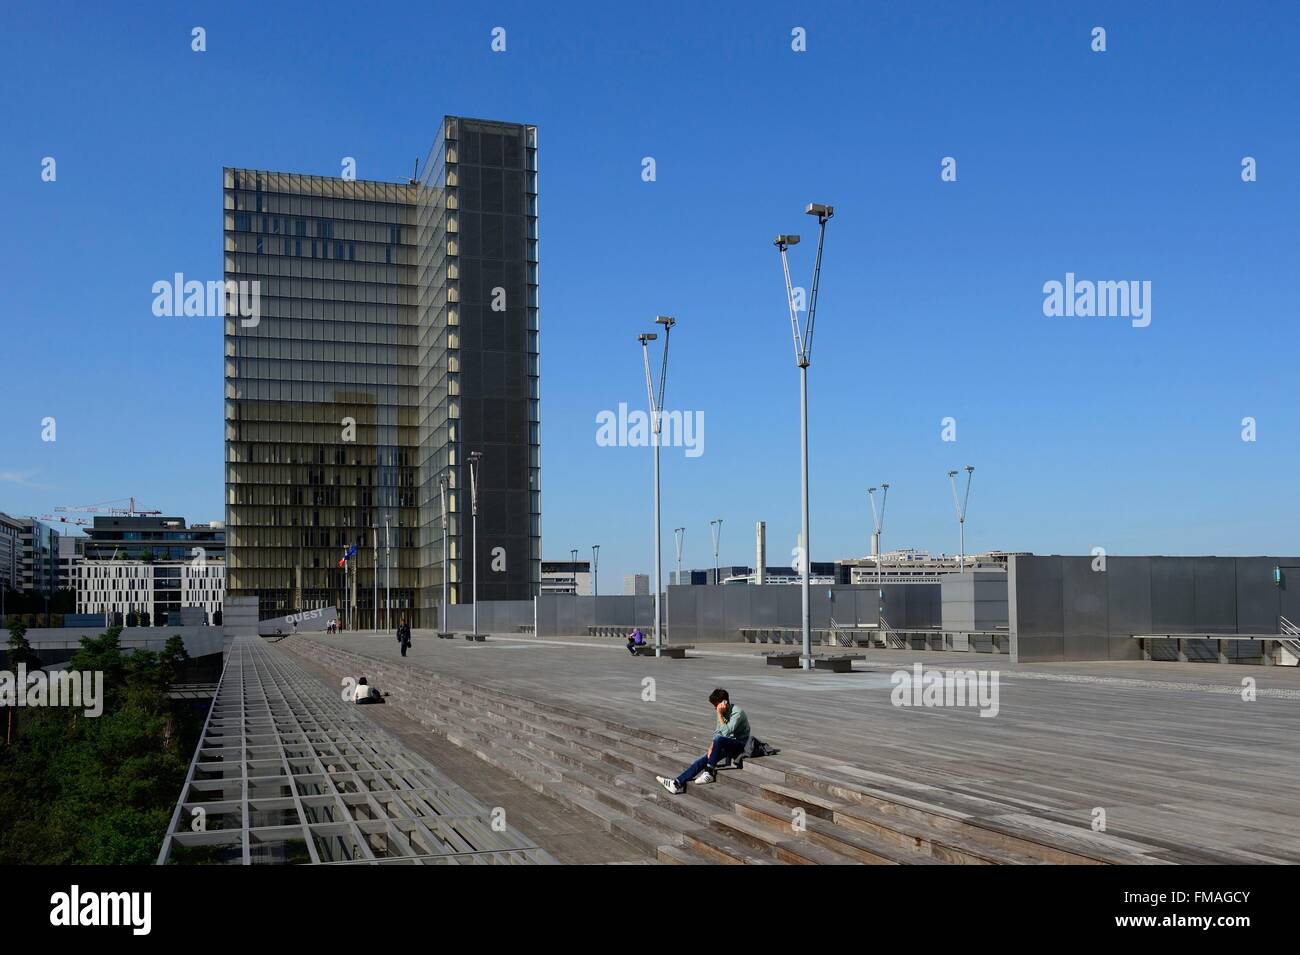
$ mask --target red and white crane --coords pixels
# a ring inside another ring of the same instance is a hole
[[[135,504],[135,498],[132,497],[107,501],[92,505],[80,506],[58,506],[53,509],[57,512],[70,512],[113,515],[118,516],[154,516],[163,514],[160,510],[137,508]],[[117,505],[125,501],[129,506],[125,508],[109,505]]]

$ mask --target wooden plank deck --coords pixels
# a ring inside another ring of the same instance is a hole
[[[990,798],[1021,806],[1026,825],[1089,824],[1096,807],[1106,812],[1107,833],[1172,847],[1184,861],[1300,862],[1300,672],[1293,668],[1174,663],[1010,664],[1005,658],[929,651],[870,651],[850,674],[807,673],[766,667],[759,646],[709,644],[686,663],[668,668],[630,657],[620,646],[502,638],[474,648],[417,636],[405,665],[428,668],[554,704],[671,733],[698,733],[703,742],[709,729],[708,692],[723,685],[749,714],[754,733],[766,741],[818,757],[827,765],[897,791],[914,791],[932,800]],[[998,669],[1001,704],[996,718],[981,718],[975,708],[902,708],[891,704],[891,673],[916,661],[929,668]],[[400,660],[396,645],[386,636],[315,637],[379,659]],[[1260,696],[1250,703],[1240,697],[1243,677],[1256,680]],[[656,703],[642,701],[642,678],[655,677]]]

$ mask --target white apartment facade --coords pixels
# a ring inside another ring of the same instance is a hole
[[[76,597],[76,613],[148,613],[153,621],[159,620],[161,614],[187,607],[203,608],[210,624],[221,609],[225,594],[225,563],[218,561],[162,561],[84,560],[75,565]]]

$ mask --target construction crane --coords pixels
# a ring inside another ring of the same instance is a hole
[[[76,512],[81,513],[104,514],[118,516],[159,516],[163,512],[159,510],[136,508],[134,496],[129,498],[117,499],[86,506],[60,506],[53,508],[57,512]],[[125,501],[129,503],[127,508],[108,506],[119,504]]]
[[[93,522],[84,519],[70,518],[46,514],[39,517],[42,522],[55,522],[76,525],[88,525]]]

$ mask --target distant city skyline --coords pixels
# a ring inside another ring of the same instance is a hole
[[[955,553],[958,529],[945,472],[974,464],[966,550],[1249,555],[1293,552],[1300,524],[1293,477],[1300,462],[1300,414],[1293,399],[1292,273],[1300,187],[1288,173],[1300,130],[1284,122],[1300,79],[1291,10],[1261,4],[1234,18],[1207,2],[992,12],[960,3],[815,11],[761,2],[734,13],[691,6],[688,22],[657,9],[541,8],[508,3],[450,29],[435,10],[401,8],[401,30],[383,10],[324,1],[309,18],[226,9],[180,14],[158,3],[58,23],[39,8],[12,9],[0,64],[9,82],[4,125],[19,148],[0,156],[10,226],[0,237],[7,273],[5,412],[0,418],[0,511],[25,516],[132,494],[144,505],[197,522],[224,519],[220,319],[153,315],[151,286],[174,275],[219,280],[221,223],[212,206],[224,165],[338,176],[350,157],[360,179],[405,181],[444,113],[536,123],[541,151],[542,560],[601,545],[602,592],[616,592],[626,574],[652,572],[649,447],[600,440],[601,417],[646,407],[638,336],[662,313],[676,316],[664,406],[705,427],[707,443],[663,448],[664,578],[677,569],[671,528],[687,526],[683,568],[713,566],[709,521],[722,517],[721,564],[753,564],[753,523],[767,521],[768,565],[789,564],[799,527],[798,396],[775,234],[811,231],[806,202],[832,202],[810,379],[813,560],[859,557],[871,551],[867,486],[891,482],[883,546]],[[1096,283],[1092,307],[1059,309],[1048,299],[1085,281]],[[333,67],[312,75],[309,96],[288,44]],[[789,250],[795,285],[811,282],[808,242]],[[1100,317],[1123,291],[1143,317]],[[191,51],[190,29],[206,28],[207,52]],[[1109,31],[1105,53],[1090,49],[1096,24]],[[508,31],[506,52],[491,51],[492,27]],[[806,28],[807,51],[791,50],[792,28]],[[58,161],[55,181],[42,180],[44,158]]]

